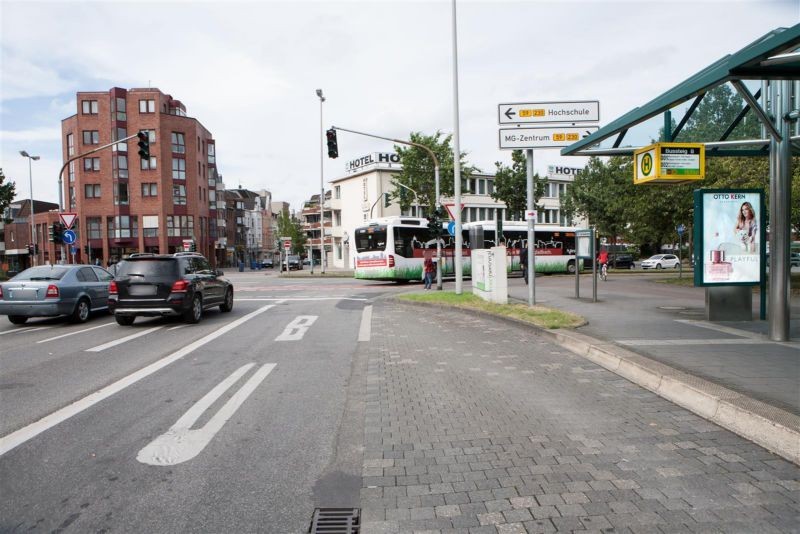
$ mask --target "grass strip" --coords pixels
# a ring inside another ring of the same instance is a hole
[[[400,300],[427,303],[449,306],[456,308],[481,311],[489,314],[511,318],[549,329],[574,328],[586,324],[586,320],[581,316],[567,312],[542,306],[530,307],[524,304],[498,304],[487,302],[469,292],[458,295],[450,291],[432,291],[424,293],[407,293],[396,296]]]

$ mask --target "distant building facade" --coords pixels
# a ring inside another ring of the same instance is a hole
[[[214,259],[218,241],[218,194],[216,149],[213,135],[196,119],[188,116],[182,103],[156,88],[125,89],[116,87],[104,92],[77,92],[77,114],[62,120],[63,161],[143,130],[149,132],[150,158],[144,161],[139,157],[136,138],[79,159],[69,164],[64,176],[65,211],[76,213],[77,261],[87,261],[86,246],[90,249],[89,255],[105,263],[117,261],[133,252],[171,253],[183,249],[185,241],[191,240],[198,252]]]

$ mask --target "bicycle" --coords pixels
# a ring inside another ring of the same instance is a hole
[[[601,266],[600,273],[600,277],[603,281],[607,281],[607,277],[608,271],[607,263],[602,263]]]

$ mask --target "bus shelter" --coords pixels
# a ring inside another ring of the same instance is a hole
[[[622,145],[625,138],[636,126],[664,115],[662,142],[680,142],[681,132],[708,92],[722,84],[730,84],[744,101],[744,107],[719,138],[703,140],[706,157],[732,157],[757,156],[769,158],[769,182],[770,204],[768,319],[770,340],[789,341],[790,317],[791,175],[792,156],[800,153],[800,24],[787,28],[776,28],[735,53],[727,55],[649,102],[632,110],[590,135],[562,150],[562,155],[591,156],[633,155],[641,146]],[[761,125],[761,137],[757,139],[730,139],[731,133],[752,110]]]

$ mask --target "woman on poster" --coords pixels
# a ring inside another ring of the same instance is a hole
[[[743,202],[739,210],[737,217],[737,221],[734,230],[737,240],[741,244],[746,253],[755,253],[757,248],[758,224],[755,216],[755,212],[750,202]]]

